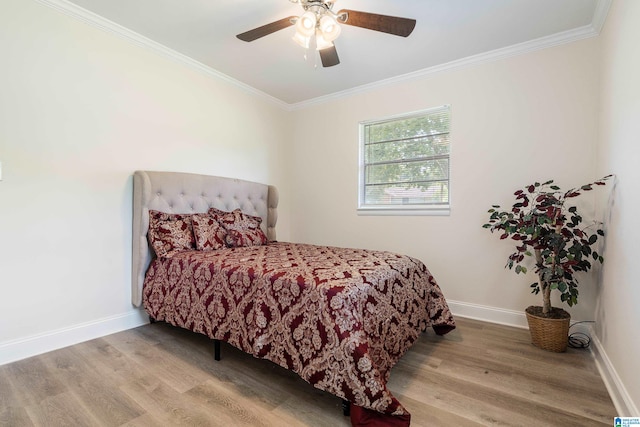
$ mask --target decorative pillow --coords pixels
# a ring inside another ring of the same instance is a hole
[[[226,246],[225,239],[227,232],[225,228],[213,217],[207,214],[196,214],[192,216],[194,236],[195,236],[196,248],[201,251],[209,251],[219,249]]]
[[[149,226],[148,237],[152,247],[158,257],[165,258],[171,258],[175,253],[186,250],[191,250],[195,248],[195,240],[192,225],[192,214],[172,214],[151,210],[149,212]]]
[[[254,229],[259,228],[262,221],[262,218],[245,214],[239,208],[231,212],[227,212],[221,211],[215,208],[210,208],[208,213],[213,216],[228,230],[237,230]]]
[[[212,216],[217,220],[218,220],[218,217],[229,213],[228,211],[224,211],[216,208],[214,207],[210,207],[207,213]]]
[[[268,240],[266,236],[263,231],[259,228],[255,229],[237,230],[229,230],[226,237],[226,243],[231,247],[243,247],[265,245],[267,244]]]
[[[264,245],[268,242],[267,238],[260,226],[262,218],[243,213],[239,208],[231,212],[225,212],[215,208],[210,208],[208,213],[214,217],[227,231],[226,242],[229,247]]]

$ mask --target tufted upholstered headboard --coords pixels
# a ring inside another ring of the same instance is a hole
[[[236,179],[187,173],[148,171],[135,171],[133,180],[132,289],[132,303],[136,306],[140,306],[142,299],[142,289],[145,273],[151,261],[153,253],[148,244],[147,235],[149,224],[149,209],[170,213],[194,213],[205,212],[211,207],[229,211],[239,208],[246,214],[262,217],[262,227],[270,242],[276,239],[275,227],[277,218],[278,193],[274,186]]]

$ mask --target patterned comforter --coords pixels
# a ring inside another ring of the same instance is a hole
[[[280,242],[261,246],[231,248],[213,251],[186,251],[167,259],[155,259],[147,270],[143,291],[143,304],[150,317],[224,341],[254,356],[267,359],[295,372],[312,385],[366,408],[388,415],[409,415],[404,408],[385,386],[390,370],[424,330],[431,325],[439,335],[456,327],[441,290],[423,263],[413,258],[388,252],[307,245]]]

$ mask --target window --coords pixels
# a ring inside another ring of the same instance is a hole
[[[449,138],[450,110],[449,105],[396,117],[375,121],[360,123],[360,172],[358,212],[362,214],[448,214],[450,195],[450,142]]]

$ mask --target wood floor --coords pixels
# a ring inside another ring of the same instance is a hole
[[[6,365],[0,366],[0,426],[350,426],[349,419],[342,415],[339,399],[314,388],[295,375],[267,361],[256,359],[222,343],[222,361],[213,361],[213,343],[207,338],[158,322]],[[571,349],[565,354],[549,353],[531,346],[528,331],[458,318],[458,328],[443,338],[427,331],[391,372],[389,388],[412,414],[412,426],[611,426],[616,411],[588,351]]]

